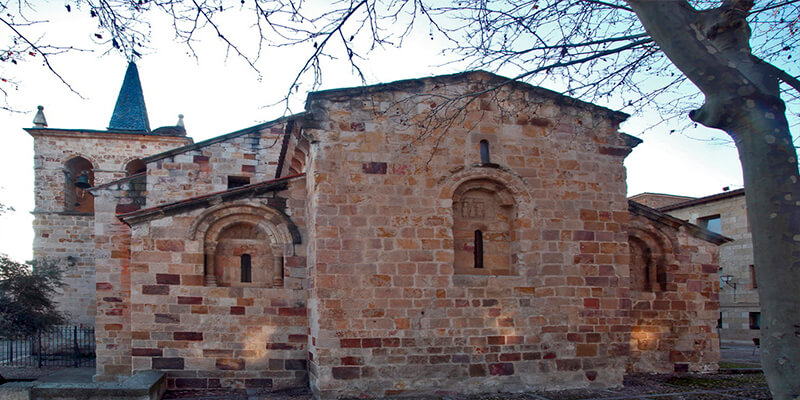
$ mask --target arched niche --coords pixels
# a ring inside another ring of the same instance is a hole
[[[455,274],[490,275],[506,275],[511,273],[512,235],[512,226],[515,213],[515,201],[510,191],[502,184],[490,179],[472,179],[460,184],[453,193],[452,205],[453,219],[454,269]]]
[[[667,290],[668,277],[667,272],[667,266],[673,257],[671,242],[660,234],[651,230],[646,230],[634,227],[629,227],[630,274],[631,290],[659,292]]]
[[[140,159],[136,158],[128,162],[125,166],[126,176],[129,176],[143,172],[146,172],[146,164]]]
[[[84,190],[94,186],[94,168],[91,162],[85,158],[78,156],[68,160],[64,165],[64,211],[70,212],[94,214],[94,197]]]
[[[293,245],[301,242],[296,228],[286,216],[279,211],[267,206],[250,204],[234,203],[212,207],[197,218],[190,230],[190,239],[194,240],[203,239],[205,285],[210,286],[282,287],[284,274],[283,261],[285,256],[293,255]]]

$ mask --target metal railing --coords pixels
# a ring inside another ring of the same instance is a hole
[[[78,367],[95,365],[95,341],[93,328],[83,328],[75,326],[58,326],[48,331],[39,333],[25,338],[13,340],[0,340],[0,365],[26,367],[43,367],[47,366]]]

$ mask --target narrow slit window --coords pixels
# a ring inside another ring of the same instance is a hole
[[[474,268],[484,268],[483,257],[483,244],[482,231],[477,229],[474,233]]]
[[[481,140],[480,143],[480,157],[481,163],[485,164],[490,163],[490,159],[489,144],[487,140]]]
[[[754,265],[749,265],[749,268],[751,277],[752,287],[753,289],[757,289],[758,287],[756,276],[756,272],[755,267]]]
[[[252,277],[251,256],[248,254],[241,254],[241,282],[248,283],[252,282]]]
[[[752,330],[759,330],[760,328],[760,321],[761,317],[760,312],[750,312],[749,315],[749,328]]]

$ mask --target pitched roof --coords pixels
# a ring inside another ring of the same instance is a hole
[[[420,78],[401,80],[373,85],[334,89],[312,92],[308,94],[306,102],[306,110],[310,110],[309,103],[313,100],[318,99],[342,97],[350,97],[388,91],[418,91],[424,87],[426,80],[436,83],[450,83],[462,81],[471,76],[483,75],[488,78],[486,82],[498,86],[508,85],[521,90],[533,91],[537,96],[551,99],[561,103],[593,111],[606,113],[611,118],[621,122],[627,119],[630,115],[626,113],[614,110],[564,95],[555,91],[535,86],[531,84],[482,70],[473,70],[454,74],[442,75]],[[637,141],[642,142],[637,137]]]
[[[659,208],[658,210],[663,212],[675,210],[712,202],[744,195],[745,193],[744,189],[738,189],[736,190],[728,191],[695,199],[674,204]]]
[[[716,233],[696,225],[669,215],[659,210],[647,206],[632,200],[628,200],[628,206],[629,212],[635,215],[639,215],[659,223],[672,227],[676,229],[682,226],[693,236],[706,241],[720,245],[734,240],[727,237]]]
[[[149,121],[138,71],[135,63],[131,61],[128,66],[117,100],[116,104],[109,123],[108,130],[114,130],[140,131],[149,132],[150,130]]]
[[[169,150],[146,157],[142,158],[142,162],[149,163],[190,151],[195,150],[228,140],[244,135],[257,132],[262,129],[285,122],[292,121],[296,119],[301,118],[308,113],[303,112],[297,114],[291,115],[262,123],[236,131],[211,138],[203,141]]]
[[[117,218],[129,225],[140,221],[158,218],[168,215],[173,215],[188,209],[193,209],[207,207],[221,201],[226,201],[259,194],[278,191],[286,189],[289,180],[305,176],[305,173],[300,173],[277,179],[269,180],[230,189],[223,191],[206,194],[156,206],[125,213],[118,214]]]

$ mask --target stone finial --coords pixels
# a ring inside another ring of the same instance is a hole
[[[37,128],[46,128],[48,125],[45,116],[43,112],[44,107],[40,104],[37,108],[38,110],[33,120],[34,127]]]
[[[182,114],[178,114],[178,121],[176,124],[176,126],[183,128],[185,128],[184,121],[184,115]]]

